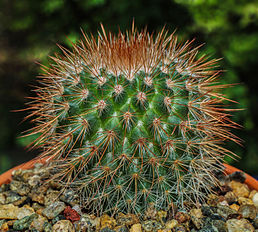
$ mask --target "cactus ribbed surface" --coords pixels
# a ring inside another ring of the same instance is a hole
[[[167,207],[173,203],[181,207],[187,202],[200,202],[217,182],[216,173],[224,168],[221,163],[225,155],[230,154],[221,144],[226,140],[238,140],[228,129],[237,125],[228,118],[228,110],[223,106],[222,101],[227,100],[219,91],[228,86],[217,83],[220,71],[213,68],[218,60],[210,60],[204,56],[198,57],[196,48],[192,50],[190,42],[178,43],[177,37],[163,30],[155,36],[144,30],[139,32],[133,27],[131,31],[114,35],[103,30],[96,39],[85,35],[83,40],[73,46],[73,52],[62,48],[64,55],[52,57],[53,62],[39,78],[40,86],[35,90],[37,94],[28,107],[32,112],[29,116],[36,125],[29,134],[41,134],[33,144],[43,149],[41,156],[50,156],[50,162],[54,162],[55,178],[61,181],[65,187],[73,188],[80,196],[82,205],[93,212],[114,212],[118,211],[142,213],[150,203],[158,209]]]

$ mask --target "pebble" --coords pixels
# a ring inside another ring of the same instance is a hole
[[[58,197],[60,196],[60,192],[55,190],[49,189],[48,188],[46,195],[44,199],[44,204],[47,206],[57,201]]]
[[[202,219],[203,217],[201,209],[194,209],[190,210],[190,216],[193,223],[197,229],[199,229],[203,227],[204,223],[204,221]]]
[[[21,230],[28,229],[30,226],[33,220],[39,216],[36,214],[31,214],[33,215],[22,217],[24,218],[15,221],[13,225],[13,229],[16,230]]]
[[[179,223],[183,223],[189,220],[190,218],[188,214],[184,212],[177,212],[175,216],[175,218]]]
[[[213,229],[215,230],[213,231],[223,232],[227,232],[227,230],[226,223],[224,221],[220,220],[212,220],[211,224]]]
[[[129,231],[132,232],[142,232],[142,227],[140,223],[136,223],[138,224],[135,224],[131,227]]]
[[[31,207],[27,205],[23,206],[23,207],[18,209],[17,214],[17,219],[21,219],[26,216],[29,216],[35,213],[34,209]]]
[[[209,194],[208,196],[207,203],[209,206],[214,206],[214,208],[217,204],[219,200],[219,197],[217,195],[213,194]]]
[[[253,201],[250,199],[246,197],[239,197],[238,200],[239,204],[242,205],[248,204],[253,205]]]
[[[172,229],[176,226],[178,225],[178,221],[174,219],[171,219],[173,220],[168,220],[170,221],[166,222],[165,227],[168,229]]]
[[[100,219],[100,229],[102,229],[106,227],[111,228],[115,227],[116,225],[117,224],[115,219],[111,217],[106,214],[105,214],[101,216]]]
[[[36,230],[41,232],[42,231],[44,230],[44,223],[48,222],[47,218],[44,217],[40,215],[38,215],[38,217],[33,219],[32,223],[31,223],[30,227],[31,231],[32,229],[36,229]]]
[[[72,223],[68,220],[61,220],[59,221],[53,225],[52,231],[55,232],[75,232],[75,229]]]
[[[137,215],[132,214],[128,214],[118,213],[117,219],[117,223],[120,225],[124,225],[128,226],[139,223],[139,219],[135,216]]]
[[[163,225],[167,216],[167,212],[163,210],[161,210],[157,212],[157,218]]]
[[[49,222],[45,222],[43,225],[43,231],[46,232],[52,232],[52,226]]]
[[[13,180],[10,184],[10,188],[11,190],[16,192],[20,194],[19,195],[23,196],[28,194],[30,192],[30,188],[29,185],[21,181]]]
[[[240,206],[236,204],[233,204],[229,206],[230,208],[236,211],[238,211]]]
[[[118,226],[114,228],[114,231],[117,232],[129,232],[129,231],[126,226],[122,225],[120,226]]]
[[[157,231],[157,230],[162,228],[162,227],[161,223],[156,221],[157,220],[147,220],[149,221],[145,221],[141,223],[142,225],[142,229],[143,227],[144,231],[149,232],[153,231]]]
[[[255,219],[256,217],[256,212],[257,210],[255,206],[253,205],[241,205],[238,211],[238,213],[239,213],[245,218]]]
[[[258,192],[257,192],[253,195],[252,200],[254,205],[258,208]]]
[[[0,219],[17,219],[17,214],[19,210],[19,208],[18,207],[13,205],[14,204],[9,204],[5,205],[0,205]]]
[[[78,196],[74,191],[70,189],[68,189],[64,190],[64,191],[60,197],[60,200],[66,203],[71,205],[72,206],[73,206],[79,203]]]
[[[250,191],[247,185],[236,181],[231,181],[229,184],[229,185],[232,189],[232,190],[237,197],[248,197],[250,192]]]
[[[246,179],[246,177],[244,173],[239,171],[235,171],[237,172],[233,172],[232,174],[228,175],[229,179],[235,181],[242,183],[244,183]]]
[[[42,215],[48,218],[48,219],[52,219],[62,212],[65,208],[66,207],[64,202],[56,201],[58,202],[55,202],[46,207],[42,212]]]
[[[235,219],[231,219],[227,221],[226,224],[228,231],[229,232],[254,232],[254,227],[245,219],[241,219],[239,220]]]
[[[217,213],[221,216],[226,219],[226,217],[227,219],[229,215],[233,214],[237,214],[237,211],[229,207],[229,206],[218,204],[217,207]]]
[[[225,196],[225,200],[229,203],[227,204],[231,204],[237,201],[237,198],[235,194],[233,193],[235,192],[230,191],[226,193]]]

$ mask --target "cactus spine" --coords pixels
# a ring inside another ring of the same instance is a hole
[[[236,137],[230,132],[230,128],[237,126],[228,117],[228,109],[223,107],[222,101],[227,100],[219,91],[227,85],[217,84],[220,71],[213,68],[218,60],[210,60],[204,56],[197,58],[198,48],[191,49],[191,42],[178,43],[177,37],[163,30],[154,37],[145,30],[139,32],[133,26],[131,31],[124,33],[120,32],[116,35],[106,33],[103,27],[97,39],[84,35],[84,39],[73,46],[73,52],[62,48],[63,55],[52,57],[52,63],[39,78],[40,86],[35,90],[37,94],[28,107],[32,112],[29,116],[36,125],[28,134],[41,134],[32,146],[42,148],[42,157],[49,156],[50,162],[55,163],[55,174],[53,178],[60,180],[67,187],[75,189],[80,196],[82,205],[94,212],[114,212],[118,211],[142,213],[150,203],[160,210],[174,203],[183,208],[184,202],[201,202],[212,187],[218,183],[215,173],[223,169],[221,163],[224,156],[230,154],[221,144],[226,140],[238,141]]]

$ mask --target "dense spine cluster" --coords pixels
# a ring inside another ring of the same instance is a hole
[[[34,145],[42,148],[42,157],[49,157],[50,162],[54,162],[56,174],[52,177],[59,180],[67,187],[75,189],[80,196],[82,205],[94,212],[143,212],[150,203],[159,209],[167,207],[172,203],[182,207],[184,202],[200,202],[212,187],[217,184],[215,173],[222,170],[221,162],[224,156],[230,154],[221,144],[226,140],[238,140],[228,129],[237,126],[228,117],[228,109],[223,107],[222,102],[225,98],[219,91],[227,86],[216,83],[220,71],[213,69],[217,60],[209,60],[205,57],[197,58],[197,49],[191,49],[191,42],[178,43],[177,38],[163,30],[155,37],[144,30],[139,32],[133,27],[131,32],[120,33],[116,36],[111,33],[107,34],[103,28],[97,39],[84,35],[84,39],[73,46],[73,52],[62,48],[64,55],[51,57],[53,61],[50,68],[45,68],[45,73],[39,77],[40,86],[35,90],[37,94],[28,107],[32,112],[29,116],[36,125],[28,134],[40,134]]]

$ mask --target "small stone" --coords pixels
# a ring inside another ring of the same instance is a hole
[[[230,180],[232,181],[236,181],[242,183],[244,183],[246,179],[246,177],[244,173],[239,171],[235,171],[237,172],[233,172],[232,174],[228,175]]]
[[[213,231],[223,232],[227,232],[227,230],[226,223],[224,221],[220,220],[212,220],[211,224],[213,229],[215,230]]]
[[[119,213],[117,217],[117,223],[120,225],[130,226],[131,225],[136,224],[140,221],[139,220],[136,216],[137,215],[131,214],[126,214],[126,215],[122,213]]]
[[[87,228],[90,232],[93,227],[95,227],[98,231],[100,228],[100,219],[99,217],[95,217],[94,215],[83,214],[83,216],[82,214],[79,222],[82,228]]]
[[[114,228],[114,231],[117,232],[129,232],[129,231],[126,226],[122,225],[120,226],[118,226]]]
[[[1,231],[9,231],[9,227],[7,222],[3,223],[1,227],[0,226]]]
[[[52,231],[55,232],[61,232],[59,231],[66,232],[75,232],[75,229],[72,223],[68,220],[63,220],[59,221],[53,225]]]
[[[138,224],[134,224],[130,229],[130,232],[142,232],[142,229],[141,224],[137,223]]]
[[[256,207],[253,205],[241,205],[238,211],[238,213],[239,213],[245,218],[255,219],[256,217]]]
[[[65,208],[66,207],[64,202],[56,201],[58,202],[55,202],[46,207],[42,212],[42,215],[48,218],[48,219],[52,219],[61,213]]]
[[[72,206],[76,205],[77,203],[78,205],[78,196],[74,191],[70,189],[68,189],[64,190],[64,191],[60,197],[60,200],[65,202],[66,203],[71,205]]]
[[[233,204],[229,206],[230,208],[236,211],[238,211],[240,206],[236,204]]]
[[[187,231],[185,227],[181,225],[179,225],[175,227],[174,230],[176,232],[186,232]]]
[[[57,216],[52,219],[51,224],[55,224],[57,222],[61,220],[66,220],[65,216],[61,214]]]
[[[257,229],[258,229],[258,217],[256,217],[253,222],[254,227]]]
[[[10,188],[11,190],[16,192],[23,196],[28,194],[30,192],[30,188],[29,185],[21,181],[13,180],[12,180],[10,184]]]
[[[227,204],[231,204],[237,201],[237,198],[235,194],[233,193],[235,192],[230,191],[226,193],[225,196],[225,200],[229,203]]]
[[[203,227],[204,223],[204,221],[202,219],[203,217],[201,209],[194,209],[190,210],[190,216],[193,223],[197,229],[199,229]]]
[[[235,219],[231,219],[227,221],[226,224],[228,231],[229,232],[254,232],[254,228],[251,223],[250,223],[245,219],[241,219],[239,220]]]
[[[218,204],[217,207],[217,213],[221,216],[225,218],[226,218],[230,215],[233,214],[237,214],[237,211],[233,209],[232,210],[229,206],[223,205]]]
[[[14,204],[9,204],[5,205],[0,205],[0,219],[17,219],[17,214],[19,210],[19,208],[18,207],[13,205]]]
[[[5,204],[13,203],[18,201],[21,200],[22,197],[18,194],[17,193],[12,191],[9,191],[4,193],[6,198],[5,200]]]
[[[149,221],[144,221],[142,224],[142,229],[143,227],[144,231],[148,232],[153,231],[155,231],[162,228],[162,227],[161,223],[154,220],[147,220]]]
[[[160,221],[163,225],[167,216],[167,212],[163,210],[157,212],[157,217],[159,221]]]
[[[44,230],[44,223],[48,222],[47,218],[44,217],[40,215],[38,215],[38,217],[33,219],[33,220],[30,226],[30,229],[36,229],[36,230],[41,232],[42,231]]]
[[[209,194],[208,197],[207,204],[211,206],[216,206],[219,201],[219,197],[217,195],[213,194]]]
[[[5,204],[5,200],[6,198],[4,194],[2,193],[0,193],[0,205],[3,204]]]
[[[168,220],[170,221],[166,222],[165,227],[168,229],[172,229],[176,226],[178,225],[178,221],[174,219],[171,219],[173,220]]]
[[[258,192],[257,192],[253,195],[252,200],[254,205],[258,208]]]
[[[249,195],[249,198],[252,199],[253,197],[257,192],[256,190],[252,190]]]
[[[21,209],[20,207],[17,213],[17,219],[21,219],[26,216],[29,216],[35,213],[34,209],[31,207],[27,205],[23,206]]]
[[[238,201],[240,205],[244,205],[248,204],[253,205],[253,201],[251,199],[244,197],[240,197],[239,196]]]
[[[48,222],[44,222],[43,227],[43,231],[46,232],[52,232],[52,225]]]
[[[49,189],[48,189],[44,200],[44,204],[47,206],[57,201],[60,195],[60,192],[55,190]]]
[[[111,217],[106,214],[105,214],[101,216],[100,219],[100,229],[102,229],[106,227],[108,227],[112,229],[112,228],[116,226],[116,221],[115,219]]]
[[[183,212],[177,212],[175,216],[175,218],[179,223],[183,223],[189,220],[190,219],[189,215]]]
[[[64,211],[64,215],[66,218],[67,219],[72,221],[73,222],[80,220],[80,216],[77,211],[73,209],[69,206],[67,206]]]
[[[206,205],[202,205],[201,208],[202,214],[205,216],[210,216],[216,213],[216,208],[211,206]]]
[[[0,221],[0,229],[1,227],[6,221],[7,220],[3,219],[1,220]]]
[[[28,180],[28,184],[32,187],[34,187],[40,184],[41,179],[39,175],[34,175]]]
[[[35,201],[32,205],[32,208],[36,211],[40,209],[43,209],[45,207],[36,202]]]
[[[15,204],[13,205],[20,206],[24,204],[29,201],[29,198],[26,196],[22,196],[20,199],[12,203]]]
[[[21,230],[28,229],[30,226],[33,220],[39,216],[36,214],[31,214],[33,215],[22,217],[24,218],[15,221],[13,225],[13,229],[17,230]]]
[[[100,232],[116,232],[108,227],[106,227],[102,229],[101,228]]]
[[[232,180],[229,184],[229,185],[232,189],[232,190],[237,197],[248,197],[250,192],[250,191],[247,185],[239,182],[233,181]]]

